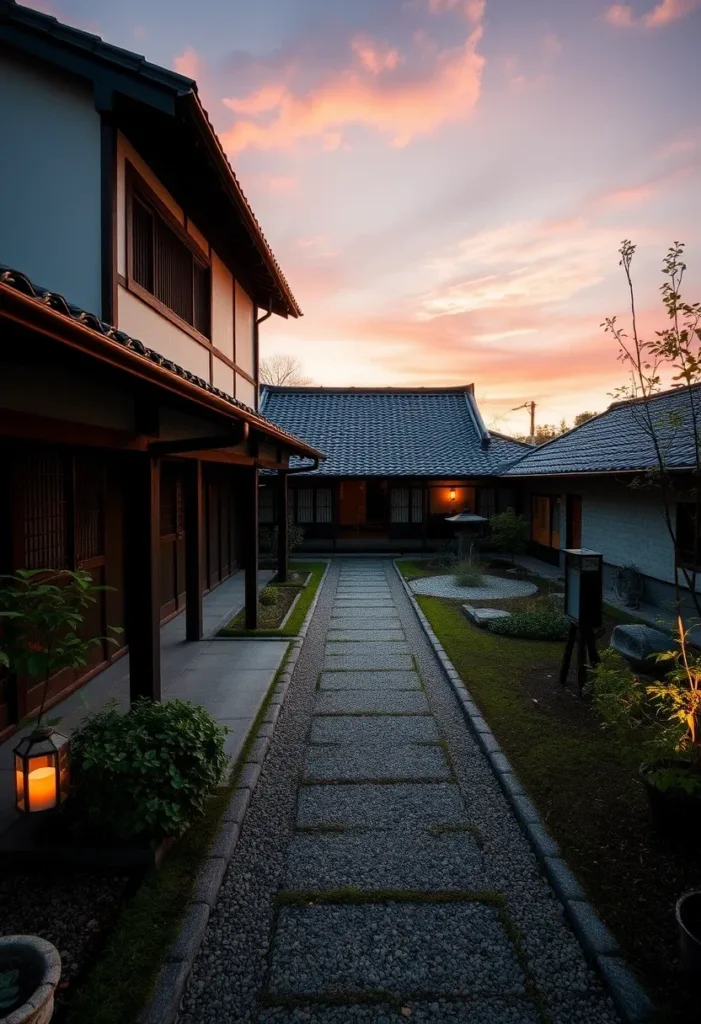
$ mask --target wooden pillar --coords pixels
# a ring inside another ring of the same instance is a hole
[[[125,590],[126,638],[129,645],[130,673],[130,696],[131,702],[143,696],[156,700],[161,700],[160,633],[160,591],[159,570],[160,548],[160,465],[158,459],[139,454],[130,458],[127,463],[125,477]]]
[[[427,550],[428,525],[430,510],[429,492],[428,483],[424,483],[422,486],[422,552]]]
[[[186,603],[186,640],[191,641],[199,641],[203,634],[203,521],[202,462],[198,459],[192,461],[185,469],[183,485],[185,528],[185,581]]]
[[[243,526],[243,538],[245,557],[245,629],[258,629],[258,501],[258,467],[250,467],[242,471],[244,489],[242,506]]]
[[[277,580],[282,583],[287,582],[288,576],[289,554],[289,527],[288,504],[288,480],[286,471],[282,470],[277,473],[277,518],[278,534],[277,557]]]
[[[332,498],[332,549],[336,550],[338,537],[340,514],[340,502],[339,489],[341,485],[338,480],[331,480]]]

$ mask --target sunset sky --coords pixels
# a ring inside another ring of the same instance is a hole
[[[659,326],[659,266],[667,245],[676,238],[687,242],[689,298],[701,298],[701,0],[636,0],[623,5],[597,0],[200,0],[194,5],[183,0],[56,0],[41,6],[63,19],[197,79],[204,103],[305,315],[298,321],[271,320],[263,328],[263,353],[294,352],[316,383],[332,385],[436,385],[474,382],[486,421],[501,430],[526,430],[528,414],[510,409],[535,398],[538,422],[552,422],[586,409],[602,411],[623,375],[612,344],[598,326],[607,314],[625,314],[625,288],[616,250],[623,237],[638,243],[639,304],[649,329]]]

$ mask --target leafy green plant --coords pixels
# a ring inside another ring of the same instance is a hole
[[[127,841],[148,841],[155,845],[163,839],[181,835],[204,810],[208,795],[221,780],[228,763],[224,748],[225,731],[205,708],[183,700],[157,702],[141,699],[133,704],[126,713],[120,713],[113,702],[100,712],[87,717],[73,737],[71,749],[76,811],[102,833]]]
[[[438,543],[436,550],[429,561],[429,566],[433,568],[443,568],[452,569],[458,564],[457,543],[455,540],[446,540]]]
[[[104,640],[116,644],[114,636],[85,638],[79,636],[86,609],[97,601],[97,594],[107,588],[95,584],[89,572],[62,570],[21,570],[12,575],[0,576],[0,615],[5,621],[2,634],[3,650],[0,654],[0,661],[16,675],[24,675],[43,680],[44,684],[37,724],[37,728],[41,725],[50,677],[66,668],[78,669],[86,664],[90,648]],[[120,632],[111,628],[112,633]]]
[[[261,554],[274,558],[277,558],[278,532],[278,525],[271,527],[261,527],[259,531],[259,546]],[[291,515],[288,521],[288,550],[291,552],[299,548],[302,544],[304,540],[304,529],[299,525],[294,523]]]
[[[492,632],[500,635],[527,639],[551,641],[565,639],[569,631],[569,620],[563,615],[561,610],[550,602],[542,601],[536,603],[530,608],[513,612],[509,618],[497,619],[488,623],[488,629]]]
[[[19,969],[11,969],[10,970],[0,971],[0,1010],[7,1009],[17,1002],[20,990],[19,983]]]
[[[508,508],[504,511],[489,518],[489,538],[490,546],[496,550],[511,554],[513,562],[515,555],[526,550],[528,535],[528,526],[523,516],[517,514],[513,508]]]
[[[485,567],[479,562],[462,561],[458,564],[453,578],[456,585],[460,587],[476,588],[481,587],[484,583],[484,571]]]

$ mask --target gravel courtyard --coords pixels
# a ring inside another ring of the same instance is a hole
[[[422,1024],[541,1024],[613,1024],[619,1019],[573,935],[461,713],[389,559],[349,559],[332,564],[300,656],[267,759],[191,977],[179,1024],[288,1024],[292,1022],[385,1024],[410,1018]]]

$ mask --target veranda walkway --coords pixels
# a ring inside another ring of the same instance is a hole
[[[218,1024],[308,1021],[317,1024],[414,1020],[423,1024],[535,1024],[543,1019],[570,1024],[602,1024],[618,1020],[612,1004],[588,965],[484,758],[473,739],[389,561],[349,559],[331,568],[297,666],[277,730],[195,966],[180,1024]]]

